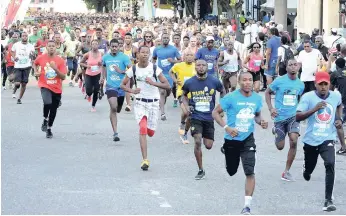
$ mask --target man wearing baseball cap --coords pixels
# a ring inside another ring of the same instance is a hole
[[[214,41],[215,41],[213,36],[207,36],[206,39],[206,43],[207,43],[206,47],[204,47],[198,50],[195,56],[196,60],[204,60],[207,62],[208,68],[208,75],[212,75],[218,77],[218,72],[217,74],[218,69],[217,66],[217,62],[219,55],[219,51],[215,48],[214,47]]]
[[[309,181],[317,163],[318,157],[320,154],[324,161],[325,171],[326,169],[325,186],[325,202],[323,208],[324,211],[335,211],[336,207],[333,203],[332,199],[335,176],[335,141],[337,134],[334,126],[338,129],[342,128],[342,120],[340,115],[343,108],[340,94],[329,90],[330,86],[330,77],[328,73],[324,72],[317,72],[315,78],[315,83],[316,91],[311,91],[303,95],[297,108],[296,117],[296,121],[303,121],[307,119],[307,128],[303,138],[304,148],[304,167],[303,176],[306,181]]]

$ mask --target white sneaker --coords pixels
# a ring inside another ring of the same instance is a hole
[[[3,86],[3,90],[6,90],[6,88],[7,87]]]
[[[79,85],[80,84],[76,83],[75,82],[74,87],[79,87]]]
[[[16,98],[16,95],[14,94],[12,94],[12,98]]]

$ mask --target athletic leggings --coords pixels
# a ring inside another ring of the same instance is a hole
[[[325,199],[330,200],[332,199],[333,190],[334,186],[335,172],[335,145],[333,140],[328,140],[317,146],[312,146],[305,143],[304,148],[303,146],[304,152],[304,162],[305,160],[304,166],[305,172],[309,174],[312,174],[316,166],[319,154],[321,156],[324,162],[325,170],[326,174],[325,179]]]
[[[176,83],[173,83],[172,92],[175,99],[176,97],[176,95],[177,91],[176,93],[177,89]]]
[[[41,93],[44,105],[43,108],[43,116],[46,120],[48,117],[48,126],[51,127],[52,127],[55,119],[61,98],[61,94],[55,93],[50,90],[46,88],[41,88]]]
[[[6,82],[8,74],[7,75],[7,71],[6,64],[2,64],[1,68],[3,75],[3,79],[2,86],[5,87]]]
[[[95,106],[98,99],[98,96],[100,88],[100,82],[99,84],[101,74],[99,74],[94,76],[86,75],[85,76],[85,84],[86,94],[89,96],[93,95],[92,104],[93,108]]]

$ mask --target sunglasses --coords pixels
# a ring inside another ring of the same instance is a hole
[[[312,46],[304,46],[304,48],[310,48]]]
[[[145,36],[145,38],[152,38],[152,36]]]

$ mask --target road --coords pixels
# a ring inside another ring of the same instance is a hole
[[[31,84],[24,96],[22,105],[17,105],[16,100],[11,98],[11,92],[7,90],[2,92],[2,117],[1,121],[2,143],[2,214],[176,214],[239,214],[244,204],[244,175],[241,165],[236,176],[230,177],[225,170],[224,156],[219,152],[223,141],[223,129],[216,125],[215,144],[211,151],[203,148],[203,155],[206,178],[200,181],[193,180],[198,171],[193,152],[193,139],[189,136],[190,144],[185,146],[179,141],[178,130],[180,111],[171,106],[172,100],[168,101],[167,122],[160,121],[155,137],[149,140],[148,156],[151,163],[149,171],[144,172],[140,170],[141,157],[138,139],[138,132],[133,113],[120,113],[119,118],[119,133],[121,141],[117,143],[112,142],[112,132],[109,120],[109,107],[105,98],[97,104],[97,113],[89,113],[90,105],[82,96],[78,87],[72,88],[64,85],[63,104],[59,111],[53,128],[54,138],[48,141],[40,129],[42,121],[42,102],[39,89]],[[324,184],[325,172],[321,157],[309,183],[302,178],[303,152],[300,139],[296,158],[291,171],[298,181],[294,182],[283,182],[280,178],[285,165],[288,148],[280,152],[275,147],[270,129],[263,130],[256,126],[255,136],[257,146],[256,187],[252,205],[252,214],[324,214],[322,210],[324,199]],[[346,176],[346,156],[337,156],[336,175],[334,194],[337,210],[334,214],[346,214],[346,192],[345,188]],[[262,114],[269,120],[271,129],[272,123],[265,105]]]

